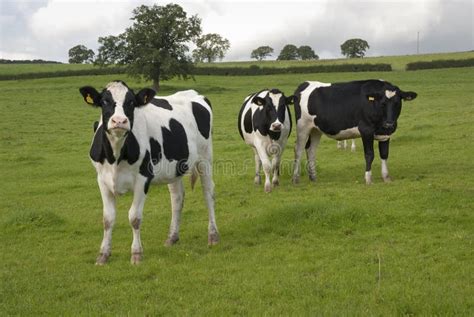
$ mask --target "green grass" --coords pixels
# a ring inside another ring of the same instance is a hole
[[[78,77],[0,82],[0,144],[1,148],[0,223],[1,254],[0,269],[0,315],[257,315],[474,315],[474,271],[473,242],[474,181],[473,177],[474,137],[474,68],[463,68],[412,72],[282,75],[255,77],[196,77],[196,81],[170,81],[162,83],[162,96],[190,87],[208,96],[214,108],[214,146],[217,220],[222,242],[214,248],[207,248],[207,214],[200,187],[192,191],[186,178],[186,198],[181,227],[181,241],[172,248],[163,247],[170,220],[170,204],[166,186],[152,187],[145,206],[142,236],[145,259],[139,267],[129,265],[131,236],[127,215],[131,200],[130,194],[120,198],[110,263],[104,267],[93,266],[102,236],[100,195],[88,156],[93,124],[100,112],[86,105],[77,91],[82,84],[102,87],[117,76]],[[375,183],[371,186],[364,185],[364,160],[360,139],[356,153],[337,150],[335,141],[323,137],[318,153],[318,183],[310,183],[304,173],[298,187],[290,183],[291,164],[295,133],[291,135],[284,159],[281,186],[269,195],[253,183],[253,159],[251,149],[242,142],[236,128],[236,117],[243,99],[247,94],[262,88],[278,87],[288,95],[304,80],[343,81],[381,77],[407,90],[417,91],[418,99],[404,105],[397,132],[391,143],[389,166],[394,182],[386,185],[380,180],[380,159],[375,160],[373,171]],[[150,84],[124,78],[134,89]]]

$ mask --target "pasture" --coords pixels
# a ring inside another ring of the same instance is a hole
[[[131,266],[129,262],[132,235],[127,216],[131,195],[120,196],[110,263],[102,268],[94,265],[102,236],[102,206],[93,168],[88,157],[94,122],[101,112],[86,105],[77,89],[85,84],[101,88],[117,76],[74,77],[0,82],[1,201],[0,224],[1,252],[0,315],[372,315],[474,315],[474,261],[473,250],[474,228],[474,146],[474,67],[410,72],[283,75],[252,77],[196,77],[195,81],[166,81],[158,95],[165,95],[191,88],[209,97],[214,108],[214,163],[216,191],[216,216],[221,238],[220,245],[207,247],[207,213],[200,186],[191,191],[188,178],[181,227],[180,243],[172,247],[164,247],[171,215],[167,186],[151,187],[145,207],[142,229],[144,260],[140,266]],[[260,89],[277,87],[290,95],[303,80],[344,81],[381,77],[406,90],[417,91],[418,99],[405,105],[398,123],[399,127],[391,142],[389,165],[393,182],[385,185],[380,178],[380,161],[377,155],[373,167],[374,185],[365,186],[362,144],[358,139],[356,152],[336,150],[336,141],[323,137],[317,155],[318,182],[310,183],[304,171],[299,185],[291,185],[291,172],[295,132],[291,134],[283,161],[281,185],[270,194],[264,194],[262,186],[253,185],[254,163],[252,151],[240,138],[237,129],[237,115],[245,95]],[[150,84],[123,78],[135,90]]]

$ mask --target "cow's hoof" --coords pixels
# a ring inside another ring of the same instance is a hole
[[[292,183],[295,184],[299,184],[300,180],[299,176],[296,177],[295,175],[292,179]]]
[[[110,255],[111,254],[104,254],[102,253],[97,257],[96,262],[95,264],[99,266],[105,265],[107,262]]]
[[[169,239],[166,240],[164,245],[168,247],[173,245],[177,243],[179,240],[179,236],[177,235],[173,235],[167,238]]]
[[[366,185],[371,185],[372,184],[372,180],[370,179],[366,179]]]
[[[260,185],[261,183],[261,177],[259,176],[255,176],[254,181],[254,182],[256,185]]]
[[[265,185],[264,189],[266,193],[270,193],[272,190],[272,185],[269,183],[265,184]]]
[[[208,245],[211,246],[218,244],[219,240],[220,240],[219,233],[217,232],[213,232],[208,235]]]
[[[316,180],[316,175],[309,175],[309,179],[311,182],[315,182]]]
[[[131,264],[133,265],[137,265],[141,263],[143,259],[143,257],[142,253],[133,253],[131,256]]]
[[[274,179],[272,182],[273,186],[279,186],[280,184],[279,180],[278,179]]]
[[[385,176],[387,177],[383,177],[383,181],[386,183],[391,183],[392,181],[391,177],[389,176]]]

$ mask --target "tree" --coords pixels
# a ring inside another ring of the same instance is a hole
[[[96,65],[105,66],[112,64],[119,64],[124,62],[128,60],[127,53],[127,45],[126,41],[125,34],[121,34],[117,36],[113,36],[99,37],[98,41],[101,46],[99,47],[97,56],[94,62]]]
[[[298,50],[296,46],[291,44],[288,44],[284,46],[279,55],[277,59],[278,60],[296,60],[298,57]]]
[[[155,5],[151,6],[142,5],[134,9],[132,19],[134,24],[116,38],[107,37],[102,39],[102,46],[99,50],[103,53],[100,60],[107,64],[117,58],[116,62],[120,65],[124,65],[128,75],[153,81],[153,89],[159,90],[159,80],[167,80],[176,76],[187,79],[192,72],[194,65],[188,54],[189,50],[188,43],[197,39],[201,33],[201,21],[196,15],[188,17],[182,7],[176,4],[168,4],[164,6]],[[108,54],[109,43],[111,50]]]
[[[305,60],[315,60],[319,59],[318,55],[316,55],[313,49],[309,46],[300,46],[298,49],[298,55],[300,59]]]
[[[193,52],[193,56],[196,61],[206,61],[209,63],[215,61],[217,58],[222,59],[227,51],[230,47],[230,43],[228,39],[222,38],[219,34],[213,33],[209,33],[211,34],[206,34],[201,37],[197,39],[196,43],[197,47]]]
[[[370,48],[368,43],[364,40],[355,38],[357,39],[350,39],[344,42],[341,46],[341,54],[344,55],[349,58],[361,58],[365,56],[365,51]]]
[[[82,45],[77,45],[73,47],[68,51],[69,57],[69,63],[75,64],[90,63],[92,62],[95,54],[94,54],[93,50],[87,48],[86,46]]]
[[[269,46],[261,46],[251,52],[251,58],[254,58],[260,61],[264,59],[269,56],[271,56],[274,51],[274,49]]]

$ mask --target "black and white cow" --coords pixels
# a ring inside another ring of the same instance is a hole
[[[366,80],[343,83],[304,82],[297,89],[295,93],[296,98],[295,109],[297,124],[297,142],[295,148],[295,160],[293,182],[298,183],[300,174],[300,159],[306,143],[307,145],[308,171],[310,180],[314,181],[316,177],[315,162],[315,154],[322,133],[336,140],[352,139],[358,137],[362,138],[366,163],[365,181],[368,185],[372,182],[371,167],[374,157],[373,140],[379,141],[379,151],[382,162],[381,167],[383,180],[387,182],[391,180],[389,176],[387,164],[390,137],[395,131],[397,127],[397,120],[401,112],[402,100],[413,100],[418,95],[414,92],[405,92],[388,82],[380,80]]]
[[[271,192],[273,183],[276,187],[279,183],[280,164],[282,155],[292,128],[292,122],[289,109],[288,104],[293,103],[293,96],[285,97],[284,93],[277,89],[263,90],[257,93],[253,93],[245,98],[238,117],[238,126],[239,132],[243,140],[249,145],[253,147],[256,167],[254,181],[256,185],[261,183],[260,171],[262,164],[265,175],[265,184],[264,188],[265,192]],[[272,182],[270,182],[271,174],[273,174]]]
[[[184,91],[165,97],[154,97],[155,93],[152,89],[142,89],[136,95],[123,81],[112,81],[100,94],[95,88],[88,86],[80,88],[80,92],[88,104],[102,108],[102,114],[94,135],[90,151],[90,157],[97,172],[97,179],[103,203],[103,216],[104,234],[96,264],[101,265],[106,263],[111,253],[112,230],[116,216],[116,197],[129,191],[133,191],[133,201],[129,213],[129,221],[133,231],[133,240],[131,248],[131,263],[136,264],[141,261],[143,252],[140,237],[140,229],[144,204],[150,183],[164,183],[168,185],[171,198],[172,214],[170,229],[166,245],[171,245],[179,240],[179,230],[180,216],[184,199],[183,174],[190,172],[192,186],[200,175],[204,195],[209,213],[208,243],[212,245],[218,242],[219,236],[215,220],[214,205],[214,185],[212,177],[212,142],[211,138],[212,116],[211,106],[208,100],[193,90]]]

